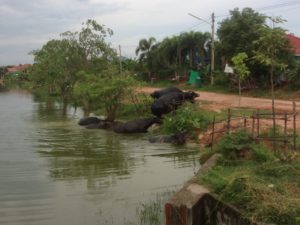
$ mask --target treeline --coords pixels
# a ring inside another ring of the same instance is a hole
[[[296,62],[294,56],[293,51],[286,35],[286,31],[278,26],[285,21],[279,18],[270,18],[263,14],[256,12],[250,8],[244,8],[243,10],[235,9],[230,12],[230,16],[219,23],[219,27],[217,31],[217,39],[215,42],[215,70],[213,74],[218,75],[216,83],[219,79],[224,80],[224,74],[223,72],[226,62],[233,67],[237,66],[233,62],[232,58],[241,54],[246,56],[243,60],[245,65],[249,70],[249,74],[247,79],[251,79],[258,87],[265,88],[270,87],[271,74],[274,74],[274,83],[282,81],[287,82],[291,81],[290,86],[296,88],[300,87],[300,83],[294,82],[295,76],[299,75],[300,67]],[[210,33],[195,32],[192,31],[175,36],[166,38],[160,42],[157,42],[154,37],[141,40],[136,50],[138,58],[138,64],[137,68],[139,75],[145,79],[149,79],[153,77],[160,79],[165,79],[172,75],[173,76],[177,75],[182,77],[187,75],[188,70],[192,69],[201,70],[203,75],[204,82],[209,83],[210,79],[211,49],[211,37]],[[230,77],[238,81],[240,77],[237,73],[236,76]]]
[[[210,48],[211,36],[209,33],[195,32],[191,31],[175,36],[166,38],[160,42],[157,42],[155,38],[151,37],[148,39],[144,39],[140,40],[137,48],[136,49],[136,53],[138,56],[139,67],[137,68],[142,78],[150,80],[152,76],[159,79],[164,79],[168,78],[172,75],[179,76],[187,73],[189,69],[199,69],[200,67],[205,67],[210,64]]]
[[[69,103],[82,107],[86,115],[98,108],[104,108],[108,120],[114,120],[121,101],[132,91],[132,87],[136,84],[136,80],[149,81],[154,78],[160,80],[165,80],[171,78],[186,78],[190,69],[201,71],[201,78],[203,83],[210,84],[210,74],[216,75],[215,84],[229,85],[229,80],[234,80],[240,89],[247,80],[253,81],[256,87],[268,88],[283,82],[296,89],[300,88],[300,80],[298,76],[300,72],[300,66],[295,61],[292,49],[286,35],[286,31],[278,26],[283,20],[279,18],[269,18],[249,8],[241,10],[237,9],[232,10],[229,17],[220,22],[215,43],[215,71],[210,71],[211,65],[211,35],[207,32],[188,32],[166,38],[159,42],[153,37],[140,40],[137,45],[136,52],[137,59],[122,59],[122,71],[119,65],[120,58],[107,39],[114,34],[112,30],[90,19],[83,23],[80,31],[69,31],[62,33],[60,38],[48,41],[42,48],[31,52],[34,57],[34,64],[26,74],[20,75],[18,79],[29,88],[35,91],[42,91],[49,96],[58,96],[63,104],[65,109]],[[235,74],[226,77],[223,72],[226,62],[234,68]]]

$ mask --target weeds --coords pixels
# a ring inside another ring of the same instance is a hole
[[[208,125],[210,121],[207,114],[204,113],[199,110],[198,106],[192,105],[194,104],[187,103],[178,109],[174,115],[169,115],[165,117],[162,127],[162,131],[165,133],[173,133],[188,132],[192,131],[196,129],[205,129]]]
[[[164,204],[168,199],[170,196],[174,194],[174,192],[172,191],[168,191],[161,194],[157,195],[155,200],[147,202],[148,203],[141,203],[137,208],[137,214],[140,220],[140,225],[159,225],[163,224],[164,220],[164,212],[163,208]]]
[[[220,199],[239,208],[244,216],[250,218],[254,222],[274,223],[280,225],[300,225],[300,160],[296,158],[289,163],[283,162],[278,158],[278,154],[273,152],[262,145],[257,144],[252,140],[250,135],[245,131],[241,131],[233,135],[223,137],[214,151],[222,153],[222,156],[215,166],[205,175],[201,178],[201,182],[209,185],[212,190],[219,195]]]

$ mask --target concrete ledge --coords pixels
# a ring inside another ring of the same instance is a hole
[[[198,177],[207,172],[216,162],[216,161],[221,155],[215,154],[206,161],[199,170],[195,176],[185,183],[184,187],[175,194],[165,205],[165,211],[166,225],[259,225],[241,217],[241,213],[235,208],[218,200],[208,189],[201,185],[197,184]]]

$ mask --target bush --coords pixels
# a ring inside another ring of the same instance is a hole
[[[273,161],[275,158],[274,154],[272,152],[262,145],[253,144],[251,145],[252,155],[252,159],[257,162],[260,163],[264,162]]]
[[[169,115],[164,119],[162,127],[162,131],[165,133],[175,133],[186,132],[190,132],[196,129],[203,129],[207,127],[210,121],[208,117],[203,113],[199,111],[198,106],[196,106],[190,103],[187,103],[180,108],[176,111],[175,115]]]
[[[300,62],[297,62],[294,67],[295,68],[293,68],[289,70],[287,75],[288,77],[288,81],[290,85],[289,85],[292,90],[299,90],[300,88],[300,82],[299,78],[300,74]]]
[[[251,147],[252,139],[250,134],[245,130],[240,130],[239,132],[231,134],[225,135],[220,141],[217,146],[217,151],[221,152],[225,159],[235,160],[236,159],[241,158],[242,154],[246,151],[248,151]]]
[[[217,74],[216,72],[215,82],[214,84],[218,86],[228,87],[230,84],[229,76],[226,74],[222,72],[218,72]]]

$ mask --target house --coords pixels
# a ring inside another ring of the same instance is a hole
[[[292,34],[287,34],[287,37],[290,42],[291,45],[294,51],[295,57],[296,60],[299,61],[300,61],[300,38],[295,36]]]
[[[6,74],[9,75],[9,74],[12,75],[16,75],[16,76],[23,72],[26,72],[27,69],[33,65],[29,64],[20,64],[17,66],[7,67],[6,70],[7,71]]]

